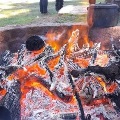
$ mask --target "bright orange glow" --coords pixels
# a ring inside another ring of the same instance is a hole
[[[6,94],[6,90],[2,89],[1,91],[0,89],[0,95],[4,96]]]
[[[57,36],[62,33],[56,33],[56,34],[52,32],[51,32],[46,35],[47,39],[47,45],[48,43],[51,47],[52,45],[52,49],[53,47],[54,51],[58,51],[61,47],[63,44],[59,42],[59,37],[57,38],[54,37]]]
[[[97,78],[97,79],[100,84],[104,89],[105,93],[106,91],[107,93],[106,84],[103,80],[102,78],[98,77]]]
[[[25,71],[24,69],[15,70],[17,71],[15,72],[9,76],[8,77],[9,80],[12,80],[13,78],[19,80],[21,83],[21,90],[22,94],[21,101],[21,105],[24,106],[23,102],[22,101],[26,96],[27,93],[31,90],[38,89],[44,92],[51,98],[54,100],[58,99],[59,100],[60,98],[52,93],[48,88],[41,83],[40,82],[40,78],[36,77],[35,77],[34,73],[38,76],[44,77],[44,76],[46,73],[46,71],[39,66],[38,63],[34,63],[28,66],[26,66],[24,67],[28,70]],[[73,34],[72,33],[71,31],[76,30],[74,26],[68,33],[68,35],[66,39],[65,37],[65,40],[61,42],[60,40],[56,38],[58,40],[54,40],[56,35],[57,36],[61,33],[57,33],[57,35],[54,33],[48,33],[46,36],[48,40],[47,39],[47,44],[51,45],[53,47],[54,51],[55,52],[56,52],[65,44],[67,44],[67,57],[69,57],[70,53],[73,52],[74,44],[78,43],[79,48],[80,48],[84,45],[82,44],[89,44],[91,47],[93,44],[93,43],[89,41],[88,36],[87,34],[83,34],[80,39],[79,35],[80,33],[78,32],[84,31],[84,28],[80,28],[80,31],[74,31]],[[98,77],[96,78],[100,84],[104,89],[105,92],[112,92],[116,89],[117,85],[115,84],[114,83],[108,86],[102,78]],[[95,65],[105,66],[108,62],[108,57],[105,55],[99,55],[97,58]],[[89,67],[89,59],[85,59],[81,58],[77,59],[77,58],[73,61],[83,68],[86,68],[88,65]],[[49,61],[48,64],[49,67],[53,72],[55,65],[58,63],[60,56]],[[96,105],[103,103],[103,104],[108,103],[108,100],[106,99],[99,99],[101,100],[96,100],[93,102],[90,103]],[[38,51],[34,51],[31,56],[33,57],[36,55],[40,54],[44,49],[44,47],[42,50]],[[76,105],[76,100],[72,95],[72,98],[70,102],[68,103]],[[0,90],[0,94],[3,95],[7,92],[3,90],[1,92]],[[64,71],[62,67],[60,70],[61,75],[65,74],[62,72]],[[70,39],[67,39],[68,37]],[[72,35],[71,37],[71,33]]]
[[[107,86],[107,90],[109,93],[113,93],[117,87],[117,84],[115,83],[110,84],[112,85]]]
[[[76,59],[74,60],[77,64],[83,68],[86,68],[89,64],[89,60],[81,58],[80,59]]]
[[[108,55],[98,55],[96,60],[96,64],[103,67],[106,65],[107,65],[107,64],[109,60],[110,59],[106,56]]]

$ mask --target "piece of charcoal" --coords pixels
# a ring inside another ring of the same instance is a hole
[[[119,49],[114,45],[116,44],[112,44],[113,53],[116,55],[120,56],[120,49]]]
[[[4,106],[0,106],[0,120],[12,120],[11,117],[10,111],[6,108]]]
[[[60,92],[57,90],[55,90],[55,93],[59,98],[65,102],[70,102],[72,98],[72,96],[68,95],[63,94],[65,93]]]
[[[119,113],[120,111],[120,93],[115,94],[117,93],[115,93],[111,93],[113,94],[108,94],[105,96],[111,100],[111,101],[115,103],[114,109],[115,108]]]
[[[39,36],[38,35],[34,35],[34,36],[29,37],[26,42],[26,49],[29,51],[34,51],[42,49],[45,45],[45,43],[43,39]]]
[[[1,58],[0,61],[0,66],[5,67],[11,64],[12,59],[13,57],[13,53],[12,53],[8,50],[7,50],[1,54],[0,57]]]
[[[82,69],[78,70],[72,70],[70,73],[72,76],[76,78],[80,76],[81,75],[85,74],[88,70],[86,69]]]
[[[60,118],[64,120],[76,120],[77,116],[77,114],[75,113],[65,113],[67,114],[63,113],[65,114],[60,114]]]
[[[7,76],[11,74],[17,70],[19,68],[16,66],[9,66],[5,68],[6,77]]]
[[[21,120],[21,112],[20,101],[21,95],[20,86],[20,82],[16,81],[14,81],[9,88],[7,92],[3,98],[2,98],[0,102],[0,106],[2,106],[6,108],[10,111],[11,119],[14,120]]]
[[[71,73],[72,76],[76,78],[79,77],[80,73],[78,70],[72,70]]]
[[[68,75],[69,81],[71,85],[74,96],[75,97],[79,108],[79,112],[82,114],[79,116],[81,120],[86,120],[83,107],[82,104],[80,97],[75,85],[73,80],[69,72],[68,71]]]
[[[107,82],[116,81],[114,80],[119,80],[120,76],[120,63],[112,63],[111,65],[104,67],[98,66],[100,65],[92,66],[88,66],[87,68],[79,70],[75,70],[71,71],[71,75],[74,77],[79,77],[79,75],[82,75],[88,73],[93,73],[97,74],[104,75],[107,81]]]
[[[91,116],[92,115],[88,114],[87,113],[86,120],[91,120]]]
[[[0,67],[0,78],[1,80],[5,78],[3,77],[7,77],[8,76],[17,70],[19,68],[16,66],[8,66],[6,67]]]
[[[97,65],[98,66],[89,66],[87,69],[87,71],[93,72],[99,74],[104,75],[107,81],[107,82],[114,81],[117,79],[119,79],[120,73],[120,64],[118,63],[119,64],[115,63],[112,63],[112,64],[106,67],[102,67]]]

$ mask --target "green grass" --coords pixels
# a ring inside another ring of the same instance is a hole
[[[87,15],[86,14],[80,15],[74,15],[70,14],[72,15],[66,14],[64,15],[60,15],[56,21],[58,23],[64,23],[68,22],[66,23],[77,22],[86,22],[86,17]],[[61,18],[61,16],[62,16],[62,17]]]
[[[58,15],[56,11],[55,10],[55,2],[49,2],[48,11],[49,11],[48,15],[44,15],[40,14],[39,9],[39,3],[23,3],[7,4],[8,3],[4,4],[0,3],[0,27],[3,27],[7,25],[22,25],[36,23],[44,23],[48,22],[57,23],[76,22],[86,22],[86,15],[72,15],[68,14],[62,15]],[[82,5],[89,4],[84,2],[86,0],[72,0],[70,1],[66,1],[64,2],[64,6],[69,5]],[[101,2],[105,0],[97,0],[97,2]]]
[[[11,4],[13,5],[10,5],[14,7],[10,9],[5,9],[1,10],[0,14],[6,15],[8,17],[6,18],[1,18],[0,21],[0,26],[4,26],[14,24],[27,24],[35,20],[38,15],[40,14],[39,11],[39,4],[37,3],[30,4],[26,4],[20,3],[22,4]],[[16,12],[15,16],[14,13],[14,12]]]

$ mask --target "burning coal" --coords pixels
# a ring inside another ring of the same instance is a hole
[[[79,30],[74,30],[69,40],[60,48],[60,46],[51,45],[44,41],[38,36],[32,36],[26,41],[26,45],[22,45],[20,50],[16,53],[10,53],[10,51],[6,51],[3,55],[1,62],[4,63],[0,68],[0,106],[5,107],[9,112],[12,120],[50,120],[80,120],[102,120],[107,119],[111,120],[113,119],[117,120],[120,119],[119,110],[120,112],[120,106],[119,102],[120,96],[120,50],[112,42],[112,49],[108,50],[100,50],[101,43],[94,43],[92,46],[89,42],[84,44],[82,48],[79,47],[78,42],[79,34]]]

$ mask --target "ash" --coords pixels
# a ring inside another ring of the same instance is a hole
[[[46,93],[42,92],[42,90],[37,89],[33,91],[31,90],[26,94],[26,98],[23,100],[23,104],[26,106],[21,108],[23,109],[21,110],[22,114],[22,120],[49,120],[47,119],[52,120],[59,120],[60,118],[59,119],[59,114],[64,113],[70,113],[70,112],[72,113],[73,111],[77,113],[78,109],[76,105],[71,104],[67,103],[65,103],[62,101],[55,99],[50,98]]]
[[[10,51],[6,51],[3,55],[1,60],[0,73],[0,89],[6,89],[8,95],[10,96],[14,95],[15,88],[11,86],[12,81],[16,80],[21,82],[22,88],[26,82],[30,82],[26,79],[33,76],[37,78],[37,82],[43,86],[42,88],[40,87],[32,86],[32,87],[28,85],[29,91],[24,91],[25,97],[21,99],[21,107],[19,106],[20,111],[19,109],[19,115],[21,114],[21,120],[64,120],[66,115],[69,119],[72,115],[73,120],[84,120],[81,118],[82,114],[81,113],[85,113],[85,120],[96,120],[101,120],[101,116],[109,120],[120,120],[120,110],[119,99],[117,102],[115,98],[120,98],[120,55],[120,51],[112,43],[112,50],[100,50],[100,43],[95,43],[91,48],[88,43],[81,48],[79,48],[78,43],[79,30],[75,30],[77,31],[73,31],[72,35],[66,44],[61,47],[59,51],[55,52],[51,45],[46,44],[44,49],[42,53],[33,57],[32,53],[26,50],[25,45],[22,45],[20,50],[16,53],[10,53]],[[83,59],[87,61],[88,65],[87,67],[83,68],[80,66],[79,62],[75,62],[75,58],[79,60]],[[34,68],[34,64],[38,65],[42,69],[45,71],[45,74],[39,73],[38,69],[32,70],[28,70],[28,67]],[[58,63],[51,69],[48,64],[48,62],[59,57]],[[117,87],[114,89],[113,93],[106,89],[112,84],[116,84]],[[13,73],[18,70],[19,69],[28,74],[20,78],[22,73]],[[106,103],[101,102],[96,104],[93,103],[93,101],[100,100],[102,99],[107,99]],[[17,105],[20,101],[21,93],[19,88],[19,92],[18,101],[16,98],[15,104]],[[103,64],[103,56],[107,56],[107,62]],[[1,93],[0,98],[0,102],[3,97],[5,102],[6,99]],[[91,116],[91,119],[86,119],[87,114]],[[97,80],[98,77],[102,78],[102,82]],[[10,79],[12,74],[14,74],[14,78],[12,80]],[[43,89],[47,89],[50,93],[49,94]],[[67,47],[71,47],[68,51],[69,55],[67,52]],[[8,104],[8,100],[13,97],[10,97],[6,100]],[[80,107],[84,107],[83,108],[82,112]],[[111,70],[114,66],[115,70]],[[80,101],[82,101],[82,105],[80,105]],[[60,73],[62,68],[62,74]],[[15,111],[15,109],[11,111]]]
[[[22,116],[21,120],[54,120],[63,120],[60,118],[60,114],[73,113],[78,113],[78,108],[76,104],[71,104],[65,103],[59,100],[50,98],[47,94],[42,92],[42,90],[37,89],[33,91],[31,90],[26,94],[26,98],[23,101],[23,105],[24,103],[25,107],[22,106],[21,110]],[[100,104],[99,106],[84,106],[84,110],[86,115],[89,114],[92,116],[91,119],[92,120],[100,120],[100,118],[98,116],[101,114],[103,114],[104,117],[110,120],[114,120],[112,119],[119,120],[120,118],[120,116],[115,110],[111,104],[107,104],[107,105]]]
[[[98,106],[85,106],[84,109],[87,113],[87,114],[91,114],[91,120],[99,120],[101,119],[97,117],[101,115],[99,114],[101,114],[106,118],[109,120],[114,120],[112,119],[117,120],[119,120],[120,119],[120,115],[116,112],[112,105],[105,105],[101,104]]]

